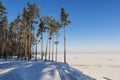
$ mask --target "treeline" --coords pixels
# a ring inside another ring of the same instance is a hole
[[[58,42],[59,32],[59,31],[62,27],[64,30],[64,61],[66,64],[66,34],[65,27],[72,22],[69,20],[68,19],[69,14],[65,12],[65,9],[63,8],[60,9],[61,13],[60,18],[60,20],[56,20],[54,17],[50,16],[40,16],[40,10],[39,6],[34,3],[27,3],[27,6],[23,8],[23,10],[21,14],[19,13],[17,17],[12,22],[8,24],[8,18],[7,14],[6,9],[3,5],[1,1],[0,4],[0,58],[3,58],[7,60],[8,58],[12,58],[13,56],[17,56],[18,59],[23,60],[30,60],[32,57],[33,52],[32,49],[35,49],[35,60],[37,60],[37,44],[40,43],[41,45],[41,51],[40,49],[41,56],[41,60],[54,60],[54,58],[57,62],[57,52],[59,40]],[[44,33],[47,33],[47,41],[44,40]],[[53,56],[55,52],[55,58]],[[46,45],[43,43],[46,42]],[[44,45],[45,47],[45,49],[44,50]],[[54,50],[55,50],[57,51],[54,52]],[[35,47],[35,48],[32,47],[36,46]]]

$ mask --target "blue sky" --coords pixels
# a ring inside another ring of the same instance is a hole
[[[3,3],[7,9],[8,15],[9,16],[8,18],[9,22],[14,19],[17,15],[18,12],[22,13],[22,8],[27,5],[25,4],[28,2],[32,2],[37,3],[38,6],[39,4],[41,11],[40,9],[41,16],[47,15],[51,15],[55,17],[57,19],[59,19],[60,11],[60,7],[64,7],[69,14],[70,15],[69,17],[72,22],[72,24],[67,27],[67,51],[70,52],[111,52],[120,52],[120,0],[3,0]],[[60,36],[59,40],[60,40],[59,46],[59,50],[60,52],[63,51],[63,31],[61,28],[60,32]]]

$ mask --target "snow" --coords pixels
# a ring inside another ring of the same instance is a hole
[[[71,54],[67,54],[67,61],[71,67],[72,66],[74,68],[75,68],[83,72],[83,73],[88,75],[96,79],[97,80],[120,80],[120,54],[118,53],[77,53],[79,54],[75,53],[69,53]],[[58,60],[61,61],[63,61],[63,55],[59,54],[58,56]]]
[[[63,62],[63,54],[58,54],[58,61],[60,62],[46,61],[39,61],[41,60],[36,61],[32,60],[33,61],[20,61],[10,60],[6,61],[4,60],[0,60],[0,80],[96,80],[120,80],[120,75],[119,77],[120,71],[120,54],[110,53],[111,54],[96,53],[92,54],[92,53],[78,54],[74,53],[76,54],[67,54],[67,60],[68,64],[61,63]],[[39,59],[39,56],[38,57]]]
[[[84,74],[78,70],[75,69],[71,67],[67,64],[65,64],[61,62],[45,61],[39,61],[41,60],[37,61],[10,61],[10,60],[8,61],[0,60],[0,80],[94,80],[93,78]]]

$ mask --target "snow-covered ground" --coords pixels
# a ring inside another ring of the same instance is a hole
[[[77,54],[76,53],[72,54],[67,54],[67,60],[68,64],[66,64],[60,63],[63,62],[63,54],[58,54],[58,60],[59,62],[54,62],[46,61],[48,62],[40,61],[8,61],[0,60],[0,80],[93,80],[94,77],[97,80],[120,80],[120,54],[112,53],[108,54],[104,53],[93,54],[93,53],[82,53]]]
[[[120,54],[118,53],[82,53],[76,54],[77,53],[73,54],[67,54],[67,61],[69,64],[71,66],[81,71],[86,74],[95,78],[98,80],[120,80]],[[59,56],[58,60],[61,61],[63,61],[63,57],[62,59],[63,54],[59,54],[58,56]]]
[[[71,67],[67,64],[62,63],[60,62],[44,61],[39,61],[41,60],[35,61],[10,61],[10,60],[8,61],[0,60],[0,80],[95,80],[89,76],[88,76],[77,70]]]

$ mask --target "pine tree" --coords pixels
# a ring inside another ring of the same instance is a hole
[[[66,63],[66,26],[70,24],[72,22],[69,20],[68,19],[69,14],[65,12],[65,9],[63,8],[61,8],[61,16],[60,14],[61,18],[61,25],[64,29],[64,63]]]

